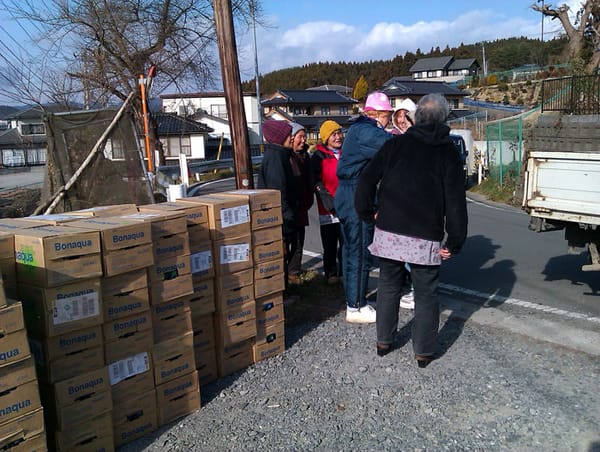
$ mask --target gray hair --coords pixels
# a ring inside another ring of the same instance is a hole
[[[417,104],[417,109],[415,115],[415,120],[416,124],[421,124],[428,125],[426,124],[444,123],[449,115],[450,109],[449,105],[444,96],[438,93],[434,93],[423,96]]]

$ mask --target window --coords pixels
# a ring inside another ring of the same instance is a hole
[[[340,115],[347,115],[348,113],[348,107],[346,106],[340,106]]]
[[[302,114],[302,110],[298,107],[294,107],[293,109],[293,113],[294,115],[298,115]]]
[[[106,146],[106,150],[109,157],[108,158],[112,160],[123,160],[125,157],[124,152],[123,141],[118,139],[111,138],[107,140]]]
[[[43,123],[39,123],[37,124],[22,124],[21,127],[21,134],[24,135],[44,135],[45,133],[45,128]]]
[[[164,138],[160,139],[163,146],[165,157],[176,157],[178,158],[181,153],[187,156],[191,156],[191,138],[188,136],[173,136],[166,139]]]
[[[227,110],[225,105],[219,104],[215,104],[217,105],[211,105],[210,108],[210,115],[218,117],[224,119],[228,119]]]
[[[321,113],[321,115],[329,115],[330,113],[330,107],[326,106],[322,106],[320,109]]]

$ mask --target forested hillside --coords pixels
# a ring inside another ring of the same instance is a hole
[[[367,80],[370,90],[376,89],[393,76],[410,76],[409,69],[420,58],[444,56],[453,56],[458,59],[465,58],[476,58],[482,66],[482,47],[480,42],[476,44],[462,44],[458,47],[452,48],[447,47],[442,50],[437,47],[424,54],[419,48],[415,53],[409,52],[386,61],[381,60],[365,62],[317,62],[298,67],[289,68],[276,71],[261,76],[260,83],[262,93],[272,93],[279,89],[303,89],[328,84],[342,85],[353,87],[361,74]],[[521,37],[497,40],[485,43],[485,49],[488,72],[503,71],[526,64],[550,65],[565,62],[563,56],[566,39],[554,39],[543,43],[538,40]],[[243,83],[243,90],[252,92],[255,88],[255,81],[252,79]]]

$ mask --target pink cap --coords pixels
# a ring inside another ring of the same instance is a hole
[[[392,111],[394,110],[389,101],[389,98],[384,93],[380,92],[373,92],[367,97],[363,111]]]

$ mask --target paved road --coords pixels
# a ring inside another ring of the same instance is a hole
[[[45,171],[45,166],[39,166],[37,167],[30,167],[29,170],[23,171],[20,169],[15,169],[14,171],[8,170],[4,170],[0,175],[0,191],[5,191],[20,187],[29,188],[38,188],[43,184]]]

